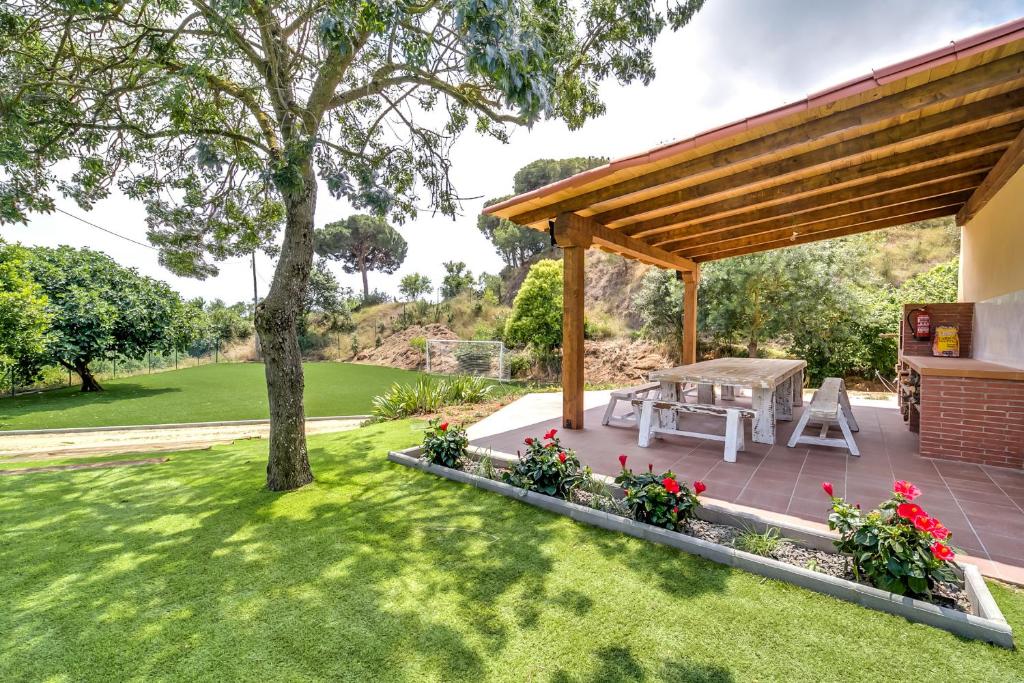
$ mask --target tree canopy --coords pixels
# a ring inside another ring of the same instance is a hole
[[[27,273],[27,263],[31,256],[26,248],[0,241],[0,371],[5,373],[11,368],[17,367],[22,375],[29,374],[43,356],[46,332],[50,322],[50,314],[47,308],[47,299],[42,289]]]
[[[180,323],[190,318],[181,311],[184,305],[177,293],[164,283],[138,274],[135,269],[123,267],[101,252],[64,246],[57,248],[36,247],[30,250],[31,256],[27,261],[28,271],[46,297],[50,323],[46,332],[45,355],[47,360],[80,374],[83,392],[101,389],[89,370],[89,364],[95,359],[121,357],[141,360],[149,350],[183,348],[190,340]]]
[[[504,262],[511,267],[521,266],[534,256],[550,248],[550,237],[545,233],[516,225],[507,220],[481,213],[477,220],[478,229],[489,239]],[[514,194],[524,193],[606,163],[608,159],[601,157],[576,157],[563,159],[539,159],[519,169],[514,177]],[[514,195],[506,195],[484,201],[484,207],[495,204]]]
[[[506,141],[510,126],[529,125],[544,117],[562,119],[573,130],[604,111],[599,88],[603,79],[648,83],[654,76],[653,45],[664,28],[680,29],[700,9],[704,0],[670,0],[663,10],[648,0],[578,3],[562,0],[535,3],[511,0],[313,2],[288,0],[240,3],[217,0],[11,0],[0,7],[0,221],[24,222],[31,211],[52,211],[56,192],[72,198],[87,209],[108,194],[113,183],[147,208],[150,240],[160,248],[162,262],[177,273],[205,277],[217,271],[216,262],[261,248],[279,252],[271,288],[254,313],[265,359],[271,422],[267,484],[271,490],[293,489],[312,481],[304,433],[303,382],[297,325],[312,260],[318,182],[355,209],[400,222],[424,206],[454,218],[460,198],[450,179],[450,146],[467,128]]]
[[[414,301],[419,299],[431,291],[432,285],[430,278],[425,275],[418,273],[411,273],[402,277],[399,284],[399,292],[409,301]]]
[[[340,262],[345,273],[361,273],[364,298],[369,295],[367,272],[372,271],[394,273],[404,261],[407,253],[407,243],[397,230],[382,219],[368,215],[358,214],[341,221],[330,223],[316,232],[315,251],[322,257]]]

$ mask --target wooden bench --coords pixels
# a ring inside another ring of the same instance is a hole
[[[852,456],[859,456],[860,454],[852,433],[860,430],[854,417],[844,382],[841,378],[827,378],[815,393],[796,426],[788,445],[791,449],[799,443],[846,448]],[[805,436],[802,431],[810,424],[821,426],[817,436]],[[836,424],[843,434],[843,438],[831,438],[827,436],[829,428]]]
[[[756,411],[747,408],[727,407],[699,403],[691,404],[678,402],[646,399],[648,400],[633,400],[634,411],[640,410],[638,446],[648,447],[652,437],[656,438],[662,435],[671,435],[686,436],[725,442],[724,459],[727,462],[736,462],[737,451],[745,450],[745,434],[743,424],[744,419],[753,419],[756,415]],[[682,415],[692,414],[707,415],[724,418],[726,422],[724,435],[690,431],[663,426],[660,417],[664,412],[672,416],[671,424],[676,424],[676,418]]]
[[[621,426],[634,426],[637,421],[637,415],[635,410],[618,417],[613,415],[619,401],[633,401],[639,399],[645,399],[657,397],[660,393],[660,382],[651,382],[638,386],[611,391],[610,399],[602,420],[602,425]]]

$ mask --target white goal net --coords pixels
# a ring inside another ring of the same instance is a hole
[[[504,344],[500,341],[455,340],[445,339],[427,339],[426,344],[426,373],[481,376],[501,380],[509,380],[509,371],[506,363]]]

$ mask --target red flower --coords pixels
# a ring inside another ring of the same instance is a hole
[[[533,444],[534,443],[534,439],[530,437],[527,437],[524,441],[525,444],[529,446]]]
[[[626,465],[627,460],[627,456],[624,454],[620,454],[618,458],[620,465],[624,470]]]
[[[674,506],[673,508],[673,512],[678,515],[679,511],[679,507],[678,506]]]
[[[693,484],[694,490],[697,496],[699,495],[707,489],[706,485],[700,480],[696,480]]]
[[[830,497],[834,497],[833,488],[832,483],[826,481],[822,483],[822,487],[825,493]]]
[[[649,462],[648,467],[649,473],[653,473],[653,464]]]
[[[566,462],[567,456],[565,452],[560,452],[558,457],[560,462],[564,464]]]
[[[908,481],[900,480],[894,483],[893,491],[897,494],[901,495],[909,501],[913,500],[921,494],[920,489]]]
[[[950,531],[946,528],[936,519],[932,518],[935,523],[934,528],[930,529],[929,532],[934,539],[941,540],[946,540],[950,535]]]
[[[554,438],[555,434],[557,433],[557,429],[553,428],[546,433],[545,432],[544,439],[550,439]]]
[[[937,521],[922,512],[922,513],[913,519],[914,526],[921,531],[930,533],[936,527]]]
[[[669,493],[674,494],[679,493],[681,489],[678,483],[674,479],[670,477],[666,477],[661,482],[664,487]]]
[[[955,553],[948,546],[937,541],[931,544],[930,549],[934,557],[940,560],[946,561],[950,561],[955,557]]]
[[[440,424],[438,428],[442,431],[446,431],[448,428],[449,424],[448,422],[444,422]]]
[[[899,516],[909,520],[913,520],[924,513],[921,507],[915,504],[909,503],[902,503],[897,508],[897,513]]]

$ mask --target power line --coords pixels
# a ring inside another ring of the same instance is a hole
[[[156,248],[149,244],[143,243],[131,238],[111,230],[98,225],[87,220],[56,207],[54,207],[56,211],[81,222],[89,226],[97,229],[114,236],[132,243],[149,249],[156,250]]]

